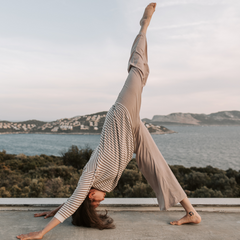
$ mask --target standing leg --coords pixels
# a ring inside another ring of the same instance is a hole
[[[131,54],[128,65],[128,69],[129,73],[124,85],[116,101],[116,102],[120,103],[126,107],[129,113],[132,123],[133,133],[135,136],[136,130],[140,123],[140,115],[139,115],[141,104],[141,97],[142,91],[147,79],[149,71],[148,65],[147,63],[146,38],[145,34],[138,34],[134,42],[132,47]]]
[[[139,61],[129,61],[129,67],[132,67],[134,73],[138,72],[142,80],[137,92],[136,99],[134,93],[132,101],[126,100],[126,104],[134,102],[137,110],[135,116],[131,116],[136,122],[135,129],[135,145],[136,159],[140,169],[155,192],[159,203],[160,209],[166,209],[180,202],[183,207],[186,211],[186,215],[181,219],[170,223],[173,225],[180,225],[186,223],[197,223],[201,222],[201,218],[195,210],[166,162],[160,152],[147,129],[141,121],[140,121],[139,114],[141,102],[141,97],[142,87],[145,85],[148,74],[147,59],[147,46],[145,40],[145,47],[140,49],[146,51],[136,51],[135,55],[140,59],[144,59],[143,64],[133,64]],[[155,10],[156,4],[153,3],[148,5],[140,22],[141,27],[140,34],[145,35],[153,13]],[[130,84],[123,88],[123,93],[129,91]],[[123,101],[125,97],[122,97],[120,92],[119,98]],[[133,50],[138,48],[133,46],[132,50]],[[131,57],[134,59],[132,51]],[[137,55],[143,56],[141,58]],[[138,118],[140,122],[136,121]]]
[[[136,154],[136,160],[138,164],[139,168],[153,189],[156,194],[158,200],[159,206],[161,210],[166,210],[172,206],[183,200],[186,196],[185,192],[184,192],[171,170],[163,157],[147,129],[142,122],[141,122],[136,139],[136,147],[137,145]]]
[[[161,210],[166,210],[172,206],[179,202],[182,205],[186,212],[186,215],[178,221],[170,222],[170,224],[175,225],[181,225],[185,223],[201,223],[201,218],[200,216],[193,207],[190,202],[182,188],[163,157],[156,145],[149,132],[142,122],[141,122],[136,139],[136,160],[141,171],[150,185],[153,189],[155,193]]]

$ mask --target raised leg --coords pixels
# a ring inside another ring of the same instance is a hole
[[[130,115],[132,122],[132,126],[135,135],[136,128],[140,125],[140,118],[139,114],[141,105],[141,96],[143,87],[146,83],[148,76],[149,72],[147,52],[147,47],[146,32],[152,16],[155,10],[156,4],[152,3],[147,6],[144,13],[141,21],[140,22],[141,28],[139,33],[135,39],[131,51],[130,58],[128,64],[128,70],[129,74],[121,91],[116,101],[122,104],[127,108]]]
[[[140,118],[139,114],[141,105],[141,98],[143,86],[145,85],[149,72],[147,60],[147,42],[145,34],[138,34],[132,46],[130,58],[128,64],[128,70],[129,74],[119,95],[116,102],[120,103],[126,107],[130,115],[132,123],[133,130],[135,135],[135,129],[139,126],[140,122]]]

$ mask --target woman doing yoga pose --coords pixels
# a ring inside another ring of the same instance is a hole
[[[41,216],[46,215],[45,218],[55,215],[42,231],[16,236],[20,239],[41,239],[46,233],[73,214],[72,224],[77,225],[91,227],[95,227],[100,229],[109,228],[113,228],[112,219],[105,215],[98,215],[95,210],[104,199],[106,192],[110,192],[115,188],[122,173],[131,159],[134,153],[136,153],[136,160],[139,168],[153,189],[155,193],[161,210],[165,210],[179,202],[186,211],[186,215],[178,221],[171,222],[172,225],[180,225],[186,223],[199,223],[202,219],[195,210],[158,149],[150,134],[140,119],[139,115],[141,103],[141,96],[143,87],[146,83],[149,73],[147,51],[146,31],[156,7],[156,3],[152,3],[147,6],[140,22],[141,28],[133,44],[128,65],[128,76],[122,89],[116,101],[107,114],[101,135],[99,146],[93,152],[90,159],[84,168],[75,191],[69,199],[61,206],[53,211],[39,214],[35,214],[35,216]]]

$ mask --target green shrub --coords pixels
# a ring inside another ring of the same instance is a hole
[[[30,191],[28,196],[31,198],[42,197],[43,197],[43,194],[45,186],[43,179],[39,178],[41,179],[33,179],[31,182],[30,187],[29,185]]]
[[[87,147],[84,149],[79,149],[76,145],[75,147],[74,145],[70,147],[67,152],[62,153],[62,156],[64,165],[68,166],[72,166],[77,169],[82,169],[86,164],[90,158],[91,155],[93,151],[91,148]]]
[[[8,154],[4,151],[0,152],[0,197],[69,197],[75,189],[82,173],[82,169],[88,161],[93,151],[88,146],[84,149],[79,149],[75,146],[71,146],[66,153],[62,153],[62,157],[54,156],[49,156],[44,154],[33,156],[27,156],[23,154],[14,155]],[[179,165],[169,166],[183,188],[187,193],[189,197],[240,197],[240,171],[229,169],[225,171],[220,169],[209,166],[203,168],[193,167],[189,168]],[[105,197],[155,197],[155,194],[138,168],[136,160],[132,159],[127,166],[122,175],[116,188],[111,193],[107,193]]]
[[[147,184],[140,182],[136,182],[136,183],[132,188],[129,184],[125,185],[125,189],[123,193],[124,197],[128,197],[145,198],[150,198],[155,197],[155,195],[152,189],[149,184]]]
[[[7,198],[11,197],[11,193],[8,191],[7,191],[5,187],[1,187],[0,190],[0,197],[3,198]]]
[[[70,197],[71,195],[71,193],[69,191],[69,186],[65,185],[64,184],[64,180],[60,177],[56,178],[50,179],[46,182],[45,186],[45,190],[44,194],[49,197],[55,198]]]
[[[222,195],[221,191],[210,189],[205,186],[202,187],[192,192],[189,197],[198,198],[221,198],[223,197],[223,193]]]
[[[196,189],[199,189],[206,185],[210,180],[210,178],[207,174],[207,173],[198,172],[192,171],[194,172],[190,172],[187,176],[187,173],[184,178],[185,178],[184,180],[186,189],[192,191]]]

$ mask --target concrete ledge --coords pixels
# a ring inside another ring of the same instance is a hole
[[[48,207],[58,206],[67,201],[67,198],[0,198],[0,207],[19,206],[41,206]],[[100,206],[119,207],[158,207],[157,198],[106,198],[101,204]],[[240,198],[189,198],[190,202],[195,206],[205,206],[210,207],[208,206],[233,207],[240,207]],[[180,204],[175,205],[180,207]]]
[[[160,211],[159,207],[142,206],[136,207],[137,206],[130,207],[126,207],[120,206],[116,207],[104,206],[98,206],[97,211],[101,212],[106,210],[109,212],[160,212]],[[40,212],[53,210],[54,209],[53,205],[52,207],[48,206],[0,206],[0,212],[3,211],[20,211],[18,212],[31,211]],[[206,207],[195,206],[195,209],[199,212],[207,212],[216,213],[214,212],[223,213],[240,213],[240,207],[230,207],[232,206],[226,207],[222,207],[204,206]],[[185,212],[185,210],[181,207],[176,206],[168,209],[167,211],[162,211],[165,212]]]

